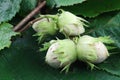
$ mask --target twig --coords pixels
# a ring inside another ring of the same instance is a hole
[[[37,14],[40,10],[46,3],[46,1],[41,2],[38,6],[39,7],[37,7],[29,14],[27,15],[29,16],[27,16],[19,23],[15,26],[13,30],[16,31],[17,31],[30,20],[33,16]]]
[[[29,22],[26,26],[19,30],[18,31],[18,32],[22,32],[28,28],[35,22],[42,19],[43,18],[37,18]]]

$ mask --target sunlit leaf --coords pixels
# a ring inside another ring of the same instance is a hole
[[[13,26],[11,24],[7,23],[3,23],[1,24],[0,25],[0,50],[5,48],[6,47],[10,47],[11,43],[11,37],[16,35],[20,33],[18,33],[13,31]]]
[[[0,23],[3,22],[7,21],[12,19],[18,11],[19,11],[20,7],[21,0],[0,0]]]

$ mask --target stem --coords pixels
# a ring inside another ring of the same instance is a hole
[[[37,18],[29,22],[26,26],[19,30],[18,31],[18,32],[22,32],[28,28],[35,22],[42,19],[43,18]]]
[[[19,29],[21,29],[22,26],[25,25],[35,15],[39,13],[40,9],[44,6],[45,6],[46,3],[46,1],[43,1],[43,2],[39,3],[38,7],[35,8],[32,12],[25,17],[20,23],[18,23],[14,28],[14,29],[13,29],[14,31],[18,31]],[[28,24],[26,26],[30,24]],[[26,29],[26,28],[25,28]],[[23,29],[22,29],[23,30]],[[20,30],[21,31],[21,30]]]

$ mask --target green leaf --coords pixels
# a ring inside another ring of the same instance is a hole
[[[119,13],[115,14],[117,13],[113,14],[115,13],[111,14],[108,14],[99,16],[91,21],[90,20],[91,25],[90,23],[90,28],[88,32],[85,34],[89,34],[93,36],[98,36],[96,37],[101,36],[110,36],[110,39],[111,37],[113,41],[114,39],[115,44],[119,49],[120,47],[120,21],[119,23],[120,19],[120,11]]]
[[[120,57],[120,54],[116,54],[118,55],[111,55],[104,63],[100,64],[99,65],[100,68],[105,71],[109,73],[120,77],[120,66],[119,68],[120,64],[119,66],[120,62],[120,59],[119,61]]]
[[[0,23],[3,22],[7,21],[12,19],[18,11],[19,11],[20,7],[21,0],[0,0]]]
[[[108,73],[109,72],[96,70],[91,71],[82,63],[77,62],[71,66],[70,70],[66,75],[63,71],[63,73],[60,73],[60,71],[61,70],[52,68],[49,66],[44,62],[45,58],[45,53],[38,53],[38,51],[37,51],[39,48],[37,44],[35,37],[32,37],[33,33],[31,30],[29,30],[24,33],[23,37],[18,39],[14,42],[13,43],[10,48],[7,48],[1,51],[0,52],[0,79],[3,80],[41,80],[42,77],[42,80],[120,80],[120,77],[118,76],[113,75]],[[119,62],[120,60],[119,60],[120,58],[118,58]],[[117,65],[119,64],[114,64]]]
[[[89,34],[96,37],[101,36],[109,36],[114,40],[115,44],[118,48],[119,49],[116,49],[109,53],[111,53],[111,54],[109,58],[107,60],[100,64],[97,65],[103,70],[110,74],[115,75],[120,77],[120,66],[119,68],[120,64],[119,66],[120,62],[119,60],[120,58],[120,53],[119,55],[120,51],[120,35],[119,37],[120,31],[120,21],[119,23],[120,19],[120,12],[116,13],[117,12],[113,12],[109,13],[102,15],[99,16],[90,21],[91,25],[90,23],[90,29],[89,29],[90,31],[85,34]]]
[[[68,6],[76,4],[81,3],[87,0],[47,0],[47,5],[51,6],[52,7],[56,6],[57,7],[64,6]]]
[[[11,24],[7,23],[3,23],[1,24],[0,25],[0,50],[6,48],[4,47],[9,47],[11,45],[11,41],[10,41],[12,36],[16,36],[18,33],[13,31],[12,29],[13,27]]]
[[[60,7],[71,12],[77,15],[82,15],[86,17],[93,17],[97,16],[102,13],[111,11],[120,10],[120,0],[111,0],[113,1],[105,0],[88,0],[86,1],[81,4],[77,4],[73,6],[64,7]]]
[[[46,0],[47,2],[47,6],[51,7],[52,9],[54,7],[56,3],[55,2],[54,0]]]
[[[85,34],[89,34],[96,37],[101,36],[109,36],[114,40],[116,47],[117,47],[119,48],[114,50],[111,52],[110,50],[111,55],[110,56],[107,60],[100,64],[98,64],[99,67],[104,71],[105,71],[110,74],[115,75],[120,77],[120,66],[119,68],[120,64],[119,66],[120,62],[119,60],[120,58],[120,53],[119,55],[120,51],[120,21],[119,23],[120,19],[120,12],[116,13],[117,12],[113,12],[105,14],[104,14],[97,17],[90,21],[91,25],[90,23],[89,31]]]
[[[37,4],[37,0],[22,0],[20,9],[19,13],[21,16],[25,16],[29,13],[35,8]]]

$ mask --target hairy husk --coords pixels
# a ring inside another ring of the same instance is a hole
[[[39,33],[42,32],[40,33],[53,35],[55,34],[57,29],[56,24],[52,19],[48,18],[44,18],[34,23],[33,26],[32,26],[35,31]]]
[[[49,48],[46,55],[46,60],[45,61],[51,66],[55,68],[58,68],[63,67],[63,70],[67,70],[65,71],[67,72],[71,64],[77,59],[76,48],[76,47],[73,41],[69,39],[66,39],[62,40],[57,40],[52,42],[52,44]]]
[[[33,28],[37,33],[33,36],[38,36],[38,40],[40,44],[42,41],[43,40],[45,40],[43,39],[51,35],[55,35],[57,33],[58,29],[55,21],[51,18],[44,18],[40,20],[35,22],[32,27],[33,27]]]
[[[80,37],[77,44],[77,49],[78,59],[84,61],[84,62],[99,63],[103,62],[106,58],[107,60],[107,58],[109,55],[108,51],[105,45],[100,41],[96,38],[85,35],[85,36]]]
[[[75,15],[69,12],[65,11],[62,10],[62,12],[58,18],[58,27],[60,28],[60,32],[61,32],[66,36],[76,36],[81,34],[85,32],[84,26],[86,26],[84,22],[88,22],[87,21],[79,17],[78,17]]]

